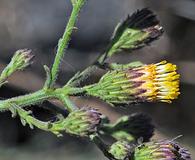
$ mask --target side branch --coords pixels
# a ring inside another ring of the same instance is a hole
[[[78,2],[73,5],[73,9],[68,23],[66,27],[65,31],[62,37],[59,41],[58,44],[58,48],[56,56],[51,70],[51,78],[50,87],[52,87],[55,83],[57,79],[58,74],[61,62],[65,53],[65,50],[68,46],[69,40],[70,42],[71,35],[74,29],[75,24],[78,17],[78,15],[81,9],[84,4],[85,0],[78,0]]]

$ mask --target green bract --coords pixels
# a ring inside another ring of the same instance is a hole
[[[108,152],[117,160],[123,160],[130,159],[132,153],[131,152],[131,148],[129,144],[127,143],[129,142],[123,141],[118,141],[113,144],[111,146]]]

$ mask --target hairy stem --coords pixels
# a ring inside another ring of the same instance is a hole
[[[59,41],[58,45],[58,49],[56,55],[52,68],[51,73],[51,79],[50,86],[52,87],[55,83],[57,79],[58,74],[61,62],[65,53],[65,50],[68,46],[69,40],[70,42],[71,35],[74,29],[75,24],[79,13],[81,9],[84,4],[85,0],[78,0],[78,2],[77,3],[73,5],[73,9],[69,20],[64,33],[62,37]]]
[[[75,110],[79,108],[69,99],[70,98],[62,95],[59,97],[60,102],[61,101],[62,102],[65,107],[66,105],[66,109],[70,112],[74,111]]]
[[[72,86],[77,86],[83,81],[89,77],[97,68],[102,68],[99,66],[103,66],[105,59],[106,58],[102,58],[107,54],[105,53],[96,60],[95,61],[95,62],[86,68],[78,75],[77,74],[77,78],[72,82],[71,83]]]
[[[55,96],[56,95],[52,93],[54,92],[47,92],[43,90],[39,90],[39,91],[29,94],[25,95],[12,98],[5,100],[0,101],[0,110],[7,110],[11,107],[10,104],[16,104],[18,106],[23,107],[36,104],[43,102],[43,101],[51,98]]]
[[[9,104],[14,104],[20,107],[23,107],[37,104],[41,103],[46,100],[52,99],[56,99],[61,100],[62,96],[66,97],[66,96],[75,94],[80,93],[84,92],[83,91],[82,89],[78,88],[63,87],[58,89],[52,90],[46,89],[48,90],[40,90],[36,92],[29,94],[12,98],[5,100],[0,101],[0,111],[9,110],[12,106]],[[70,105],[67,109],[70,111]]]
[[[106,144],[104,142],[98,135],[90,135],[90,140],[95,143],[98,148],[103,152],[105,156],[111,160],[114,160],[113,156],[108,152],[108,150],[109,146]]]
[[[91,65],[86,68],[78,75],[77,74],[77,79],[76,79],[70,84],[73,86],[77,86],[83,81],[89,77],[92,73],[93,72],[98,68],[104,69],[103,68],[105,67],[103,66],[107,57],[107,56],[109,49],[108,49],[102,54],[100,54],[100,55]]]
[[[73,82],[71,82],[72,87],[73,86],[77,86],[83,81],[89,77],[92,73],[93,72],[97,69],[97,66],[96,65],[92,65],[90,66],[85,69],[78,75],[76,79],[75,78]]]
[[[51,132],[58,136],[58,137],[63,135],[60,132],[65,130],[66,129],[62,127],[64,126],[59,125],[61,124],[61,121],[60,120],[55,122],[45,121],[47,122],[43,121],[42,121],[36,118],[31,115],[31,112],[27,111],[22,108],[21,108],[14,104],[10,104],[15,111],[15,113],[19,115],[22,123],[25,127],[26,124],[28,124],[32,130],[34,127],[34,126],[42,130]]]

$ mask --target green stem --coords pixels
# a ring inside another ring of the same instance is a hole
[[[15,113],[19,115],[22,123],[25,127],[26,124],[28,124],[32,130],[34,127],[34,126],[40,129],[45,131],[49,131],[55,134],[59,137],[60,136],[61,136],[63,135],[59,132],[64,130],[66,129],[60,126],[59,125],[61,121],[53,122],[53,123],[49,121],[42,121],[36,118],[31,115],[31,112],[25,110],[14,104],[10,104],[15,111]]]
[[[36,104],[44,101],[45,100],[46,100],[55,96],[56,95],[52,93],[54,92],[47,92],[43,90],[39,90],[39,91],[33,93],[20,96],[12,98],[5,100],[0,101],[0,110],[7,110],[11,107],[10,104],[16,104],[18,106],[23,107]]]
[[[65,53],[65,50],[68,46],[69,40],[70,42],[71,35],[74,29],[75,24],[78,17],[78,15],[81,9],[84,4],[85,0],[78,0],[78,2],[77,3],[73,5],[73,9],[69,20],[64,33],[61,39],[59,40],[57,53],[52,67],[51,74],[51,80],[50,87],[51,87],[55,84],[58,74],[61,62]]]
[[[11,69],[10,64],[8,64],[3,70],[0,76],[0,87],[6,83],[7,83],[7,80],[9,76],[11,76],[12,73],[14,73],[10,71],[10,67]]]
[[[78,86],[79,84],[90,76],[90,73],[91,75],[93,71],[94,72],[97,68],[97,66],[96,65],[92,65],[88,67],[81,72],[73,82],[71,82],[71,86]]]
[[[77,79],[76,79],[72,82],[71,83],[72,86],[77,86],[83,81],[89,77],[92,73],[93,72],[98,68],[100,68],[102,69],[103,67],[102,68],[99,66],[103,66],[103,65],[107,57],[107,52],[104,52],[103,54],[98,57],[95,61],[95,62],[85,69],[78,75],[77,74]]]
[[[97,62],[100,64],[98,65],[103,65],[103,64],[105,61],[107,57],[107,52],[104,52],[103,54],[98,57]]]
[[[12,106],[9,104],[14,104],[20,107],[23,107],[37,104],[42,102],[46,100],[52,99],[56,99],[61,100],[61,98],[62,96],[67,97],[65,96],[81,93],[84,91],[82,89],[78,88],[63,87],[58,89],[52,90],[46,89],[48,90],[40,90],[36,92],[29,94],[12,98],[5,100],[0,101],[0,111],[7,110],[9,110]]]
[[[59,97],[59,100],[64,104],[62,105],[66,106],[66,109],[70,112],[74,111],[75,110],[79,108],[68,98],[70,97],[63,96],[63,95]]]
[[[90,140],[95,143],[98,148],[103,152],[105,156],[111,160],[114,160],[114,157],[108,152],[109,146],[106,144],[104,142],[98,135],[90,135]]]
[[[13,108],[17,110],[16,111],[20,117],[23,125],[25,126],[27,122],[29,124],[32,129],[33,127],[33,125],[40,129],[47,131],[48,131],[49,125],[50,123],[49,122],[45,122],[41,121],[30,115],[30,112],[25,110],[22,108],[18,107],[18,106],[13,104],[13,105],[11,104],[9,105],[12,105]]]

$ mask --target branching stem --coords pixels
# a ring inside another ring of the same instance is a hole
[[[76,88],[65,87],[53,90],[46,89],[48,90],[40,90],[36,92],[25,95],[12,98],[5,100],[0,101],[0,111],[2,111],[9,110],[11,106],[10,104],[14,104],[20,107],[23,107],[37,104],[41,103],[46,100],[52,99],[56,99],[61,100],[63,96],[64,97],[75,94],[81,93],[84,91],[80,88]],[[67,109],[70,111],[71,110],[70,105]]]

